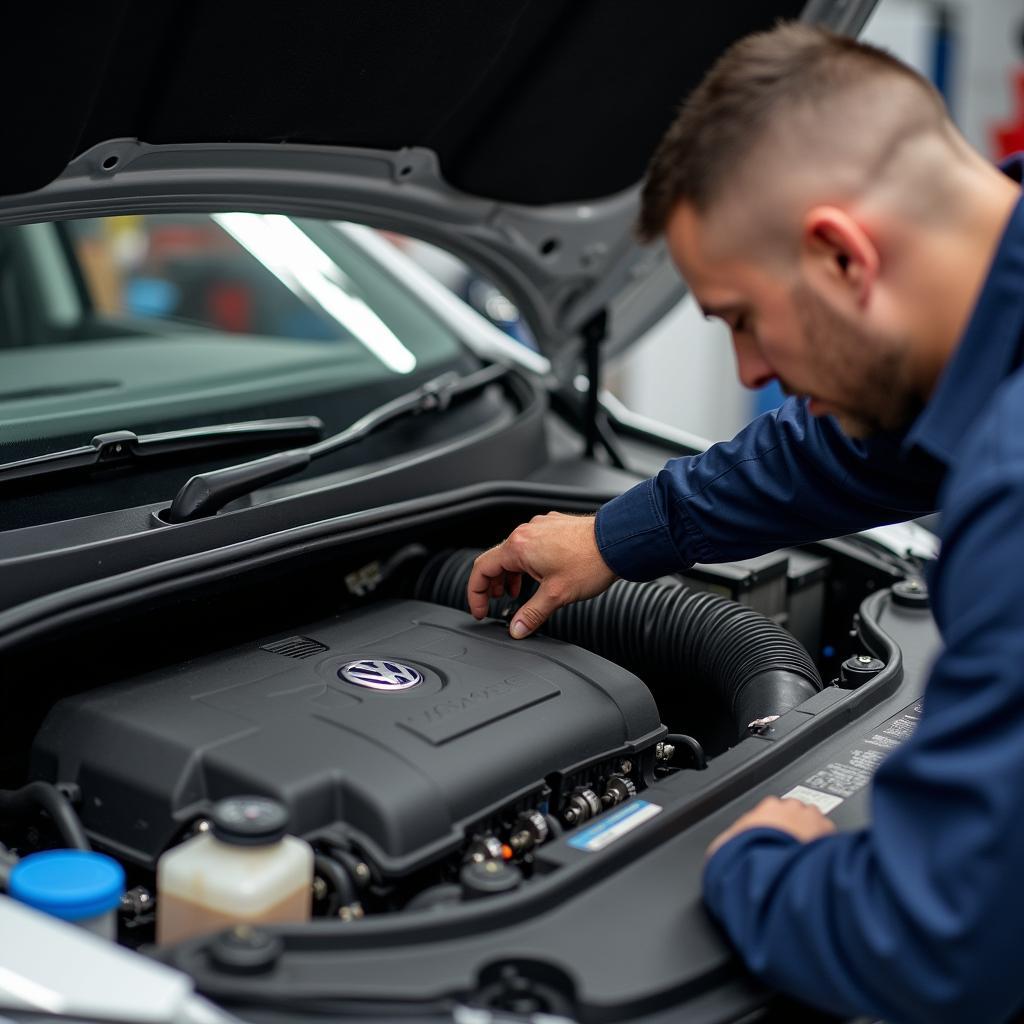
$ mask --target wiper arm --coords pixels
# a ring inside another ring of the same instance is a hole
[[[355,443],[386,424],[403,416],[445,409],[456,396],[481,389],[507,375],[508,367],[492,364],[462,378],[453,371],[441,375],[369,412],[346,429],[311,446],[276,453],[260,459],[194,476],[179,490],[165,516],[170,523],[179,523],[213,515],[231,501],[260,487],[303,470],[314,460]]]
[[[0,465],[0,484],[74,470],[86,470],[138,463],[149,458],[203,449],[300,442],[318,439],[323,433],[323,423],[317,416],[281,418],[212,425],[144,435],[139,435],[127,429],[96,435],[88,445],[46,454]]]

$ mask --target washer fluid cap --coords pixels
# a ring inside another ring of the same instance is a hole
[[[213,835],[223,842],[234,845],[249,846],[270,845],[282,839],[287,832],[288,812],[282,804],[274,800],[258,796],[242,796],[223,800],[214,805],[210,818]]]
[[[54,850],[27,855],[12,868],[9,883],[9,894],[22,903],[61,919],[75,921],[96,917],[118,907],[125,888],[125,875],[120,863],[103,854],[76,850]]]

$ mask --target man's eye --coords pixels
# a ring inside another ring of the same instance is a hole
[[[732,325],[733,331],[737,333],[743,333],[747,331],[750,323],[748,314],[742,313],[737,315]]]

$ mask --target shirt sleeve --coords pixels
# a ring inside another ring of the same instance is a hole
[[[616,574],[630,580],[651,579],[666,572],[684,569],[696,562],[719,562],[748,557],[785,546],[856,532],[873,526],[906,520],[934,511],[942,473],[939,465],[922,454],[907,456],[900,450],[901,436],[885,435],[864,442],[847,438],[832,417],[814,418],[808,411],[806,401],[790,398],[778,409],[755,419],[731,441],[717,444],[701,455],[671,460],[659,473],[606,504],[597,514],[597,541],[603,557]]]
[[[705,866],[705,901],[754,973],[776,988],[839,1014],[871,1013],[898,1022],[1004,1021],[1024,1007],[1024,989],[1019,966],[1024,894],[1019,875],[1024,861],[1024,571],[1024,455],[1019,465],[958,480],[950,489],[959,492],[947,507],[943,555],[933,582],[937,619],[947,643],[931,674],[917,730],[878,769],[872,788],[872,827],[826,837],[805,845],[781,833],[763,829],[741,834],[720,848]]]

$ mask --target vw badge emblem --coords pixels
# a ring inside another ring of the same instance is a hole
[[[339,676],[353,684],[373,689],[391,691],[408,689],[423,682],[423,675],[413,667],[397,662],[378,660],[361,660],[348,663],[339,669]]]

